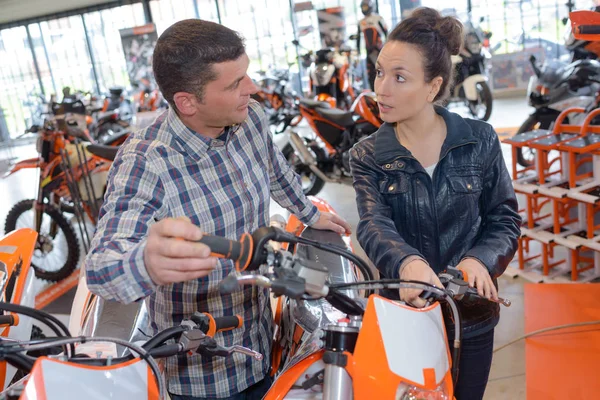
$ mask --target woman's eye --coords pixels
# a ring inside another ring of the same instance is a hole
[[[405,78],[404,78],[400,75],[396,75],[396,78],[397,82],[402,83],[406,81]]]

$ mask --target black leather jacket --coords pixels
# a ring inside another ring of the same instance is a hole
[[[423,257],[437,274],[449,266],[456,266],[465,257],[475,258],[486,266],[494,280],[503,273],[516,252],[521,220],[517,210],[517,202],[511,180],[504,161],[497,135],[489,124],[463,118],[440,107],[436,107],[436,112],[444,118],[447,128],[447,134],[432,179],[411,153],[398,142],[393,125],[384,123],[376,133],[356,144],[351,151],[351,164],[360,220],[357,230],[358,241],[384,277],[398,279],[400,266],[406,257],[416,255]],[[461,302],[460,307],[465,328],[463,332],[466,337],[472,337],[490,330],[497,324],[499,316],[499,305],[485,301]],[[385,293],[387,297],[398,298],[398,291]]]

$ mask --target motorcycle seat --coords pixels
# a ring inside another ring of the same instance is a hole
[[[87,151],[99,157],[103,158],[107,160],[113,161],[120,147],[93,144],[87,145]]]
[[[337,109],[318,109],[317,112],[322,116],[328,120],[338,125],[345,127],[349,127],[355,124],[353,117],[353,112],[345,111]]]
[[[301,99],[300,102],[301,105],[311,109],[323,108],[327,108],[327,109],[331,108],[330,104],[326,102],[316,101],[305,99]]]
[[[124,136],[128,136],[131,132],[130,130],[124,129],[113,135],[108,136],[102,139],[101,143],[98,144],[105,145],[111,145],[116,142],[123,138]]]

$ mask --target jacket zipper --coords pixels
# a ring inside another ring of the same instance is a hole
[[[435,227],[436,243],[438,243],[438,246],[436,246],[437,264],[441,263],[441,256],[439,243],[440,241],[437,208],[434,198],[432,202],[432,194],[434,187],[436,173],[438,169],[437,167],[442,161],[448,155],[451,150],[467,145],[472,144],[476,144],[476,142],[467,142],[454,146],[448,149],[444,155],[440,158],[433,173],[432,178],[431,190],[429,191],[430,201],[432,205],[435,223]],[[440,271],[446,268],[447,266],[438,265],[438,268],[442,268]]]

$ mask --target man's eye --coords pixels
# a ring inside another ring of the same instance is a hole
[[[379,77],[383,76],[383,72],[379,69],[376,69],[376,76]]]

